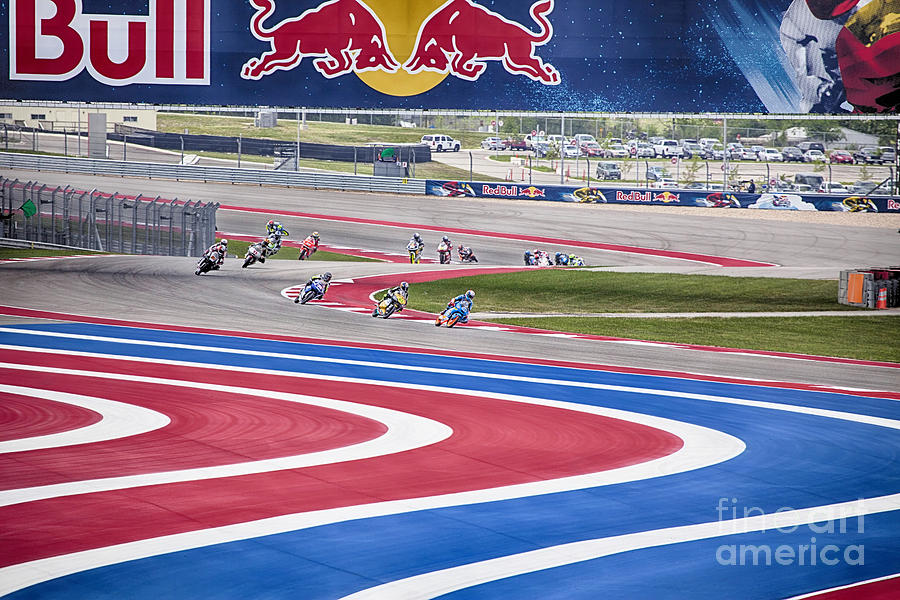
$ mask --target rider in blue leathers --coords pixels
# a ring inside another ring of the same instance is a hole
[[[468,315],[473,306],[475,294],[474,290],[469,290],[464,294],[460,295],[452,299],[448,304],[447,308],[441,313],[443,314],[453,307],[458,305],[462,309],[464,313],[459,322],[464,323],[468,323]]]
[[[329,272],[323,272],[325,273],[312,276],[309,280],[304,286],[304,288],[315,281],[320,281],[324,284],[323,288],[322,297],[323,297],[329,286],[333,275]],[[302,291],[294,298],[294,303],[299,303]]]

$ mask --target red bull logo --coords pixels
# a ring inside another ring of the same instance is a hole
[[[536,47],[546,44],[553,36],[552,26],[545,16],[553,10],[555,0],[544,0],[534,3],[530,10],[531,17],[541,29],[538,34],[533,33],[522,25],[488,9],[472,0],[449,0],[427,18],[419,30],[413,54],[403,68],[413,74],[423,70],[449,74],[471,81],[477,80],[487,67],[486,61],[500,61],[508,72],[516,75],[520,74],[549,85],[560,84],[559,72],[551,65],[547,65],[533,53]]]
[[[679,202],[679,194],[674,193],[667,191],[654,195],[654,201],[660,201],[666,203]]]
[[[306,58],[311,58],[315,69],[328,78],[354,73],[375,90],[397,96],[415,95],[432,88],[449,75],[474,82],[486,71],[489,62],[500,62],[508,73],[525,76],[548,85],[560,84],[560,73],[534,53],[552,38],[553,28],[547,16],[553,9],[555,0],[539,0],[531,5],[529,13],[537,28],[536,32],[472,0],[402,0],[389,4],[357,0],[331,0],[271,27],[265,24],[275,11],[275,0],[248,0],[257,10],[250,23],[251,32],[257,39],[270,43],[270,50],[245,63],[242,78],[257,80],[276,71],[294,69]],[[419,25],[416,31],[409,29],[410,23]]]
[[[521,190],[520,195],[526,196],[530,198],[541,197],[545,197],[546,195],[544,189],[533,187],[535,186],[531,186]]]
[[[617,189],[616,194],[616,201],[621,202],[651,202],[654,196],[652,192],[631,191],[627,193]]]
[[[12,0],[9,4],[10,80],[66,81],[87,70],[93,78],[107,85],[146,84],[209,84],[210,13],[208,0],[149,0],[149,13],[134,15],[86,13],[82,9],[82,0]]]
[[[277,70],[290,70],[297,66],[304,57],[315,57],[312,64],[324,77],[333,78],[353,72],[379,69],[394,73],[400,66],[388,48],[384,27],[369,7],[357,0],[332,0],[306,11],[297,17],[285,20],[270,28],[263,25],[275,10],[274,0],[249,0],[258,9],[250,24],[251,31],[256,38],[270,43],[271,50],[257,59],[252,59],[243,66],[242,77],[256,80]]]
[[[508,186],[500,184],[496,186],[482,185],[482,196],[518,196],[520,188],[517,186]]]

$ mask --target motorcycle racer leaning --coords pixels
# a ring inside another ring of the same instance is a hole
[[[211,256],[214,252],[218,253],[218,260],[212,268],[212,270],[218,270],[224,261],[227,251],[228,239],[221,239],[213,244],[205,251],[203,256],[207,258]]]
[[[459,305],[464,313],[459,322],[464,323],[468,323],[468,315],[472,308],[474,303],[475,292],[473,290],[469,290],[464,294],[460,295],[450,300],[446,309],[440,314],[445,314],[447,311],[455,306]]]
[[[458,247],[458,254],[461,261],[466,262],[478,262],[478,261],[471,248],[460,244]]]
[[[381,301],[382,301],[390,297],[393,301],[394,298],[402,297],[404,300],[408,300],[408,291],[409,285],[405,280],[398,285],[387,290]],[[403,305],[399,301],[394,300],[398,305],[397,313],[403,310]],[[373,318],[379,316],[377,305],[372,314]]]
[[[329,272],[324,272],[324,273],[312,276],[306,283],[304,286],[304,288],[314,282],[319,281],[323,283],[323,290],[322,295],[323,297],[329,286],[332,278],[332,274]],[[299,303],[302,292],[294,298],[294,303]]]

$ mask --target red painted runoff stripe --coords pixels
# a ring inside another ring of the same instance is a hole
[[[59,497],[1,507],[0,520],[4,525],[4,550],[0,557],[0,566],[154,537],[309,511],[483,489],[585,474],[640,463],[674,453],[684,445],[679,437],[653,427],[578,411],[467,395],[321,380],[314,383],[316,396],[349,398],[362,405],[379,406],[432,419],[450,426],[454,433],[442,441],[400,453],[311,467]],[[131,364],[125,359],[122,366],[164,378],[179,373],[201,381],[207,377],[218,384],[296,392],[299,379],[212,369],[180,370],[165,365]],[[179,393],[174,401],[185,404],[184,410],[197,412],[193,427],[202,430],[226,426],[208,417],[209,401]],[[42,365],[92,370],[105,367],[111,360],[48,354],[39,357]],[[77,465],[92,453],[89,445],[57,454],[62,475],[83,474]],[[71,377],[67,385],[96,395],[99,381],[91,377]],[[142,471],[159,468],[154,456],[145,460],[133,453],[130,457]],[[219,442],[208,442],[215,450],[226,444],[228,435],[222,435]],[[567,452],[548,452],[547,448],[567,448]],[[114,385],[126,387],[126,382],[113,381]],[[285,431],[273,443],[291,434]]]
[[[811,600],[897,600],[900,596],[900,575],[894,575],[889,578],[847,586],[843,588],[802,596]]]
[[[561,245],[596,249],[617,252],[648,255],[719,265],[725,267],[769,267],[778,265],[771,263],[694,253],[593,242],[479,230],[378,220],[365,218],[340,216],[227,205],[221,205],[219,209],[314,219],[366,224],[407,229],[415,229],[513,240],[552,245]]]
[[[0,392],[0,441],[17,440],[30,437],[50,435],[88,426],[101,420],[101,415],[91,410],[69,404],[11,393]],[[3,383],[9,383],[3,378]]]
[[[700,374],[681,371],[620,366],[597,363],[566,361],[552,359],[420,348],[362,342],[355,342],[298,336],[185,326],[118,319],[0,305],[0,314],[24,317],[160,330],[289,342],[327,346],[363,348],[417,354],[430,354],[526,364],[537,364],[560,367],[686,379],[780,388],[832,392],[867,397],[900,399],[900,392],[840,388],[813,384],[745,379],[733,377]],[[796,354],[697,346],[692,345],[691,349],[716,352],[729,351],[752,354],[782,356],[786,358],[892,368],[900,368],[900,363],[896,363]],[[553,332],[538,330],[547,333]]]
[[[161,412],[171,419],[170,425],[139,435],[86,444],[13,453],[14,457],[0,457],[0,489],[13,489],[104,477],[113,477],[237,463],[320,451],[359,443],[382,435],[386,428],[376,421],[319,407],[261,397],[192,388],[51,373],[42,373],[37,382],[33,372],[0,367],[0,379],[10,385],[35,386],[41,389],[81,394],[123,402]],[[28,353],[29,365],[63,366],[75,369],[87,369],[96,362],[92,359]],[[175,370],[187,375],[188,368],[167,369],[143,363],[143,375],[165,376],[164,371]],[[15,362],[16,353],[0,350],[0,362]],[[312,386],[315,382],[294,381]]]

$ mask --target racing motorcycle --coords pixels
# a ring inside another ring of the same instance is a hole
[[[218,252],[212,252],[207,255],[205,255],[198,261],[195,275],[199,275],[207,273],[213,269],[217,264],[219,262],[220,256]]]
[[[445,325],[449,328],[454,327],[458,322],[466,317],[468,313],[468,308],[463,307],[464,302],[449,308],[438,316],[435,322],[435,326],[438,327]]]
[[[325,283],[317,279],[308,282],[299,296],[301,305],[313,300],[318,300],[323,298],[325,293],[326,288]]]
[[[470,250],[468,254],[464,254],[462,250],[457,252],[461,262],[468,263],[478,263],[478,260],[474,252]]]
[[[243,263],[241,268],[246,268],[263,258],[265,253],[264,246],[265,242],[257,242],[249,246]]]
[[[410,264],[420,264],[420,257],[422,249],[419,245],[411,241],[407,246],[407,251],[409,252]]]
[[[407,298],[401,294],[397,295],[391,294],[387,294],[381,301],[377,303],[372,313],[373,317],[380,317],[387,319],[395,312],[401,312],[408,302]]]
[[[302,242],[299,253],[298,259],[302,261],[310,257],[316,251],[315,242],[308,238]]]
[[[451,264],[451,253],[452,249],[447,243],[441,242],[438,247],[438,251],[440,260],[440,264]]]

